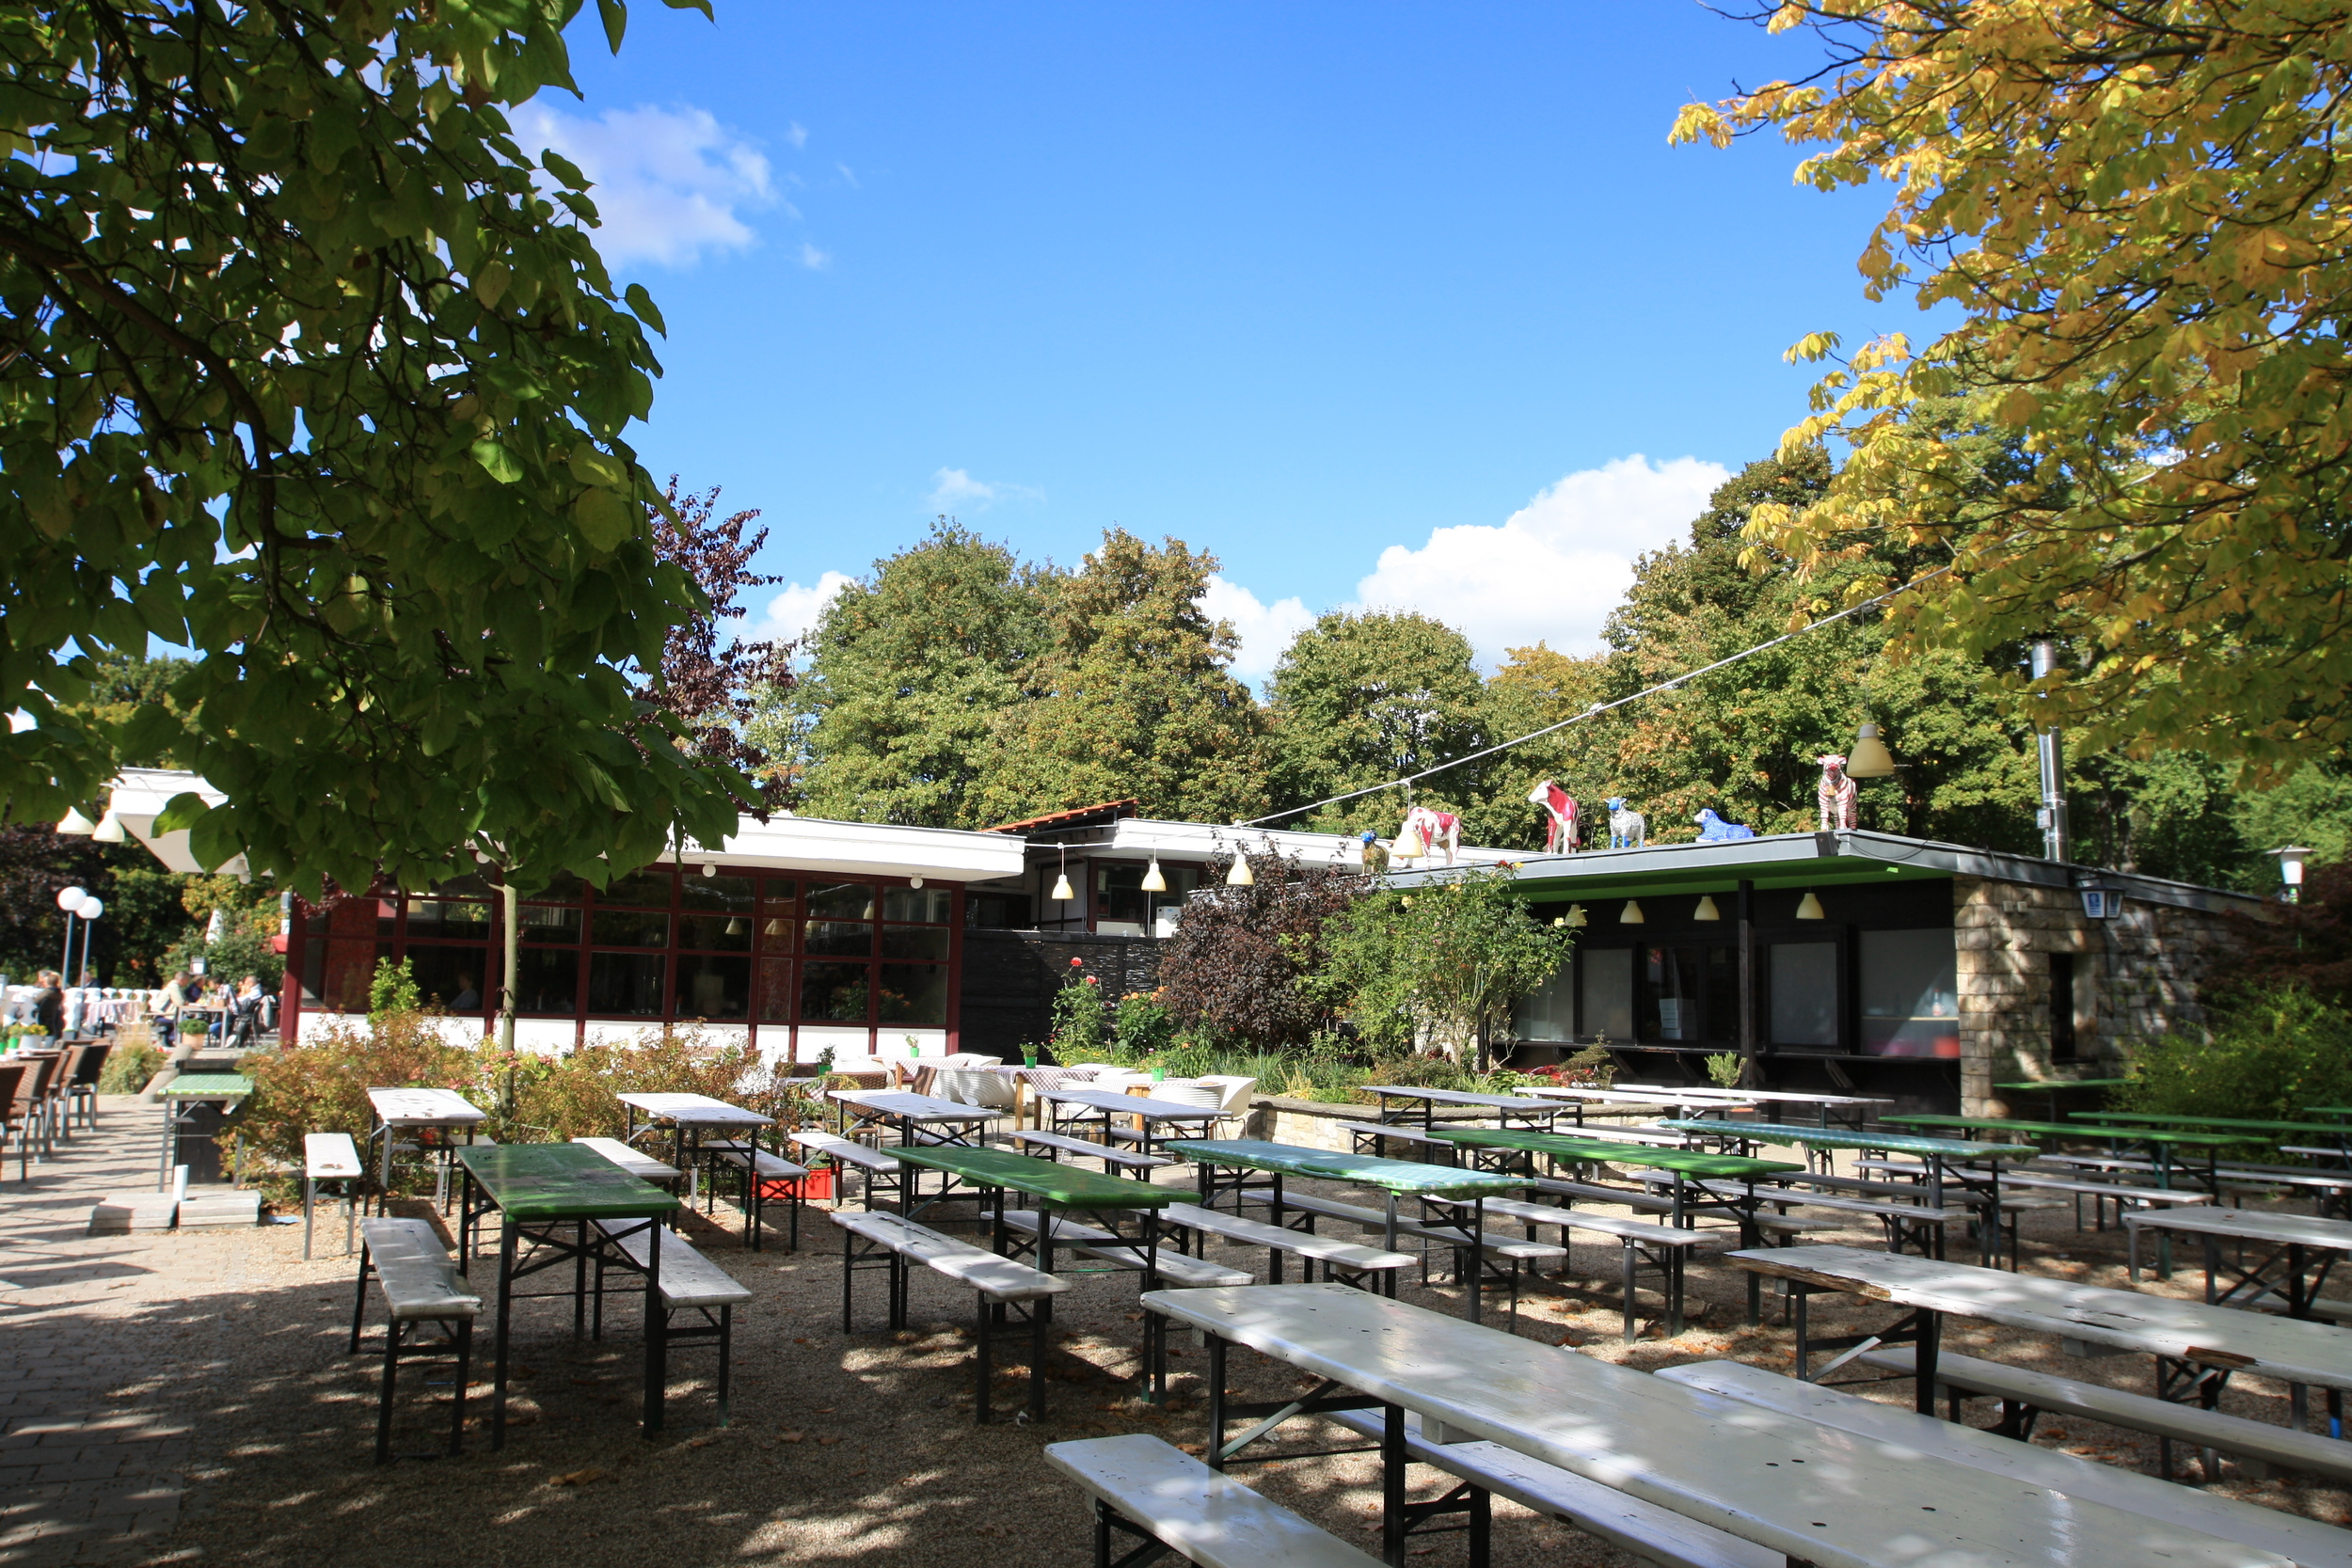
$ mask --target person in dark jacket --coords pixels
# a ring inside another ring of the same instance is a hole
[[[55,1038],[62,1039],[65,1033],[65,995],[60,984],[60,976],[56,972],[41,971],[38,977],[40,988],[33,1001],[33,1017],[42,1032]]]

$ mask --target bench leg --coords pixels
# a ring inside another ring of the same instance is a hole
[[[1032,1360],[1029,1395],[1029,1414],[1032,1421],[1042,1421],[1045,1414],[1046,1392],[1045,1376],[1047,1350],[1047,1330],[1052,1320],[1046,1306],[1052,1300],[1049,1296],[1034,1299],[1029,1306]]]
[[[305,1177],[303,1209],[305,1233],[303,1257],[306,1261],[311,1260],[313,1212],[317,1183],[316,1179]]]
[[[355,1354],[359,1352],[364,1316],[366,1285],[371,1272],[372,1259],[368,1249],[362,1248],[357,1279],[351,1334],[348,1353]]]
[[[467,1395],[470,1373],[470,1358],[473,1320],[469,1317],[460,1320],[456,1335],[457,1348],[457,1363],[454,1405],[449,1453],[454,1458],[462,1453],[467,1404]]]
[[[1636,1327],[1636,1292],[1637,1260],[1633,1243],[1629,1239],[1621,1243],[1622,1261],[1622,1338],[1629,1345],[1634,1338]]]
[[[975,1399],[976,1423],[985,1425],[990,1420],[993,1370],[991,1339],[993,1336],[992,1304],[985,1292],[976,1292],[975,1348]]]
[[[851,1331],[853,1264],[855,1233],[844,1227],[842,1232],[843,1242],[842,1291],[842,1327],[845,1335]]]
[[[344,1204],[346,1219],[346,1241],[345,1257],[350,1256],[354,1250],[355,1241],[356,1214],[362,1198],[358,1179],[346,1179],[344,1185]]]
[[[382,1386],[380,1390],[375,1461],[380,1465],[389,1463],[392,1409],[401,1332],[400,1319],[388,1319]]]
[[[730,1397],[732,1349],[732,1304],[722,1304],[720,1310],[719,1341],[720,1362],[717,1386],[719,1424],[723,1428],[730,1425]]]

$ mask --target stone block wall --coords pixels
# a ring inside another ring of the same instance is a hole
[[[2196,989],[2206,967],[2234,942],[2221,915],[2126,898],[2122,914],[2106,922],[2085,916],[2076,892],[1962,877],[1953,881],[1958,1003],[1961,1020],[1963,1115],[2041,1115],[2038,1105],[2009,1106],[1992,1087],[1999,1080],[2122,1076],[2138,1042],[2203,1022]],[[2053,1063],[2050,954],[2074,954],[2075,1059]]]

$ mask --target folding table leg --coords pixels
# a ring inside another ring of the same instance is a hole
[[[720,1308],[718,1398],[719,1425],[725,1428],[730,1422],[730,1390],[732,1304],[723,1304]]]
[[[349,1353],[356,1354],[359,1352],[366,1300],[365,1291],[371,1269],[372,1259],[370,1251],[363,1247],[361,1251],[355,1292],[355,1300]]]
[[[1621,1242],[1622,1262],[1622,1338],[1629,1344],[1635,1337],[1637,1264],[1635,1250],[1630,1238]]]
[[[382,1386],[380,1391],[375,1462],[381,1465],[390,1461],[390,1437],[393,1400],[401,1331],[400,1320],[393,1318],[388,1321]]]
[[[975,1329],[975,1392],[976,1424],[986,1425],[990,1418],[990,1398],[993,1379],[991,1304],[986,1292],[976,1292],[977,1305]]]
[[[1041,1421],[1045,1414],[1046,1387],[1047,1330],[1051,1321],[1050,1315],[1041,1309],[1041,1302],[1051,1297],[1032,1301],[1029,1307],[1031,1337],[1031,1366],[1029,1405],[1030,1418],[1034,1421]]]
[[[1383,1560],[1393,1568],[1403,1568],[1406,1551],[1406,1497],[1407,1454],[1405,1412],[1402,1406],[1391,1404],[1382,1406],[1385,1417],[1381,1452],[1383,1497],[1382,1515],[1383,1536]]]
[[[467,1394],[470,1372],[470,1357],[473,1320],[469,1317],[460,1320],[457,1331],[457,1369],[450,1454],[454,1457],[462,1453],[467,1403]]]
[[[307,1261],[310,1260],[312,1256],[312,1220],[317,1180],[305,1176],[303,1208],[305,1233],[303,1259]]]

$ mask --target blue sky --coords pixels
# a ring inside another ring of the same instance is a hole
[[[1620,5],[833,5],[718,0],[718,24],[641,0],[618,60],[588,24],[574,33],[584,103],[549,96],[519,117],[527,146],[556,145],[599,180],[608,257],[656,293],[671,328],[653,420],[633,436],[649,467],[761,510],[771,537],[763,565],[797,586],[757,606],[771,626],[798,626],[828,585],[914,540],[943,511],[1033,557],[1073,562],[1109,525],[1184,538],[1223,562],[1213,603],[1246,633],[1243,673],[1255,676],[1311,613],[1354,603],[1416,607],[1462,626],[1490,658],[1516,642],[1588,647],[1637,550],[1677,535],[1724,469],[1770,451],[1812,379],[1780,356],[1804,332],[1911,326],[1909,309],[1867,307],[1853,265],[1877,202],[1793,188],[1794,149],[1759,139],[1727,152],[1665,145],[1677,104],[1804,69],[1807,49],[1677,0]]]

